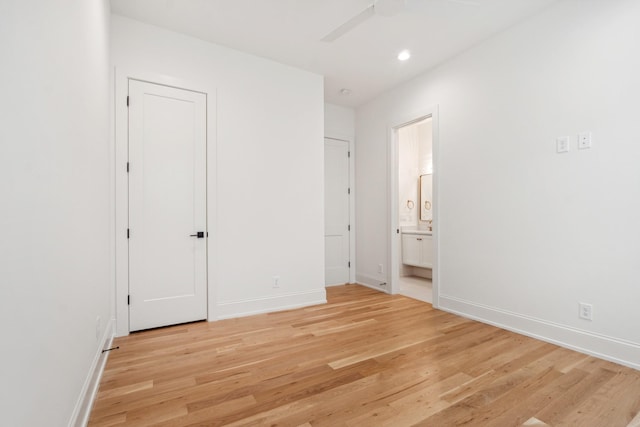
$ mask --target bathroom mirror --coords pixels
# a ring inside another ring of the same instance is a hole
[[[433,201],[432,192],[432,174],[424,174],[419,177],[420,205],[420,221],[427,221],[432,220],[432,199]]]

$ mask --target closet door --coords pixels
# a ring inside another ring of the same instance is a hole
[[[347,141],[325,138],[325,263],[325,285],[345,284],[349,282],[350,258],[350,247],[349,224],[350,213],[349,208],[349,150]]]
[[[204,319],[207,317],[206,188],[206,95],[199,93],[136,80],[129,80],[129,293],[130,330],[132,331]]]

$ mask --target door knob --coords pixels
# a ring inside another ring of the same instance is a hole
[[[191,234],[190,237],[204,238],[204,234],[206,234],[202,231],[199,231],[195,234]]]

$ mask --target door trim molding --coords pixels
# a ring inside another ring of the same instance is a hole
[[[400,235],[396,231],[399,227],[398,177],[399,167],[398,138],[398,130],[403,127],[430,117],[432,118],[433,191],[433,228],[432,232],[434,249],[434,258],[432,272],[432,304],[434,308],[439,308],[440,273],[439,244],[439,166],[439,127],[438,104],[423,110],[395,117],[390,120],[388,135],[388,179],[388,230],[387,237],[389,276],[389,293],[394,294],[399,291],[400,247]]]
[[[207,228],[209,235],[207,242],[207,317],[211,320],[216,319],[217,259],[217,165],[216,141],[217,127],[216,88],[209,83],[189,80],[152,72],[115,67],[114,71],[112,139],[110,168],[113,185],[111,195],[113,208],[111,225],[112,229],[112,253],[114,273],[114,298],[112,307],[115,318],[115,336],[124,336],[129,334],[129,313],[127,299],[129,291],[128,274],[128,246],[126,232],[128,221],[128,183],[126,167],[128,156],[128,118],[127,99],[129,78],[206,94],[206,135],[207,169],[206,179],[207,195]]]

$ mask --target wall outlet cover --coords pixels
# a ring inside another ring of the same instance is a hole
[[[579,134],[578,135],[578,148],[581,149],[587,149],[591,147],[592,140],[591,136],[591,132],[583,132]]]
[[[579,317],[586,320],[593,320],[593,306],[592,304],[584,303],[580,302],[582,303],[579,303]]]

